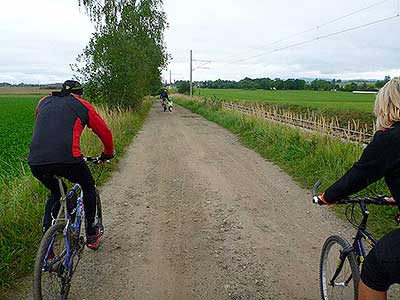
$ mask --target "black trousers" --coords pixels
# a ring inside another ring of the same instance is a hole
[[[46,231],[51,225],[51,214],[56,217],[60,208],[60,204],[59,200],[61,196],[58,181],[54,176],[64,177],[73,183],[77,183],[81,185],[83,192],[84,207],[87,225],[87,234],[90,235],[96,234],[93,226],[96,210],[96,194],[95,183],[90,171],[85,162],[74,164],[57,164],[37,166],[30,166],[32,173],[44,186],[50,190],[51,194],[47,201],[43,221],[43,227]]]
[[[387,291],[392,284],[400,283],[400,229],[397,229],[386,235],[382,239],[378,241],[377,245],[370,251],[365,260],[361,273],[361,280],[369,287],[378,291]]]

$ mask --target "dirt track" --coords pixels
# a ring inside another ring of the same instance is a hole
[[[206,300],[235,299],[319,299],[318,269],[320,249],[325,238],[332,233],[340,233],[350,238],[355,231],[324,208],[311,205],[309,192],[302,189],[287,175],[272,163],[266,161],[254,152],[243,147],[235,136],[215,124],[179,107],[172,113],[162,113],[156,103],[142,130],[120,164],[120,168],[101,190],[106,230],[106,236],[100,249],[96,252],[87,250],[75,274],[69,299],[80,300],[137,300],[183,300],[202,299]],[[8,300],[31,299],[31,278],[26,278],[18,282],[19,289],[5,296]],[[400,299],[400,292],[398,286],[390,291],[390,299]]]
[[[100,250],[96,252],[86,251],[74,280],[71,299],[302,299],[318,299],[318,263],[321,244],[328,234],[344,230],[344,224],[323,208],[311,206],[309,193],[296,185],[293,180],[277,167],[241,145],[236,137],[224,129],[180,107],[176,107],[174,113],[163,113],[156,103],[142,130],[122,161],[119,169],[101,191],[104,209],[106,237]]]

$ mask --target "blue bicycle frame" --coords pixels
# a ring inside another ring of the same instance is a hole
[[[52,226],[64,220],[66,224],[63,231],[65,246],[65,253],[60,254],[60,256],[54,259],[53,258],[49,264],[49,256],[55,243],[55,235],[52,239],[48,247],[44,260],[43,271],[49,271],[51,267],[59,262],[63,259],[63,266],[68,272],[72,276],[74,259],[78,253],[78,249],[77,245],[72,245],[71,236],[75,236],[77,241],[79,241],[84,210],[83,199],[83,193],[79,184],[75,184],[73,188],[66,195],[63,188],[62,180],[58,177],[61,196],[60,200],[61,204],[61,208],[56,219],[53,219]],[[80,194],[76,201],[75,215],[75,219],[74,223],[71,223],[71,213],[67,207],[67,200],[73,199],[80,191]],[[65,218],[62,218],[63,209],[65,214]]]

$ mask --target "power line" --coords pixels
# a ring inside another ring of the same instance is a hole
[[[259,57],[263,56],[267,54],[276,52],[288,49],[309,43],[314,41],[319,40],[338,35],[344,33],[356,30],[362,28],[391,20],[400,16],[400,14],[396,12],[396,15],[395,15],[381,19],[368,23],[343,30],[339,31],[329,34],[321,36],[311,39],[296,43],[283,47],[274,49],[270,51],[259,54],[242,59],[230,62],[233,63],[240,62]]]
[[[210,63],[213,61],[209,60],[200,60],[194,59],[191,61],[198,62],[203,62]]]
[[[328,25],[344,19],[359,13],[373,8],[381,5],[392,0],[384,0],[374,4],[364,7],[341,16],[320,24],[313,27],[300,32],[295,33],[286,37],[273,42],[268,44],[261,48],[259,49],[261,50],[265,50],[276,44],[293,39],[295,37],[303,35],[303,34],[317,30]],[[239,56],[235,55],[230,58],[231,59]],[[222,62],[227,62],[227,60],[223,60]]]
[[[349,17],[364,11],[378,6],[386,2],[391,1],[389,0],[384,0],[374,4],[357,10],[336,18],[315,26],[307,30],[305,30],[296,34],[294,34],[288,37],[274,42],[270,44],[270,45],[285,41],[292,38],[293,37],[319,29],[327,25],[334,23],[338,21]]]
[[[192,69],[192,71],[194,71],[198,69],[207,69],[203,67],[211,63],[211,61],[206,61],[208,62],[205,62],[202,64]],[[195,61],[197,60],[193,60],[191,61]]]

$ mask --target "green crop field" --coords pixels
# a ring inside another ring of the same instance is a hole
[[[39,98],[42,96],[38,95],[32,95],[26,94],[22,95],[12,94],[0,94],[0,110],[2,114],[0,125],[0,183],[5,182],[16,177],[21,171],[21,165],[26,165],[26,160],[27,156],[34,123],[34,110]]]
[[[195,95],[220,98],[224,100],[241,100],[279,104],[283,104],[296,105],[314,108],[332,109],[361,111],[362,112],[372,112],[375,96],[372,94],[355,94],[347,92],[320,91],[300,90],[293,91],[269,90],[250,90],[228,89],[196,89]]]

